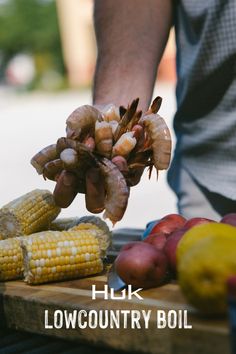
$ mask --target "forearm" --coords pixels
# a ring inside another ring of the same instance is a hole
[[[95,0],[94,16],[98,53],[94,82],[94,90],[93,95],[94,103],[101,104],[112,102],[118,105],[122,104],[127,105],[133,98],[140,97],[142,109],[146,109],[150,102],[156,75],[157,68],[165,47],[172,21],[172,11],[171,0],[149,0],[145,1],[139,0]]]

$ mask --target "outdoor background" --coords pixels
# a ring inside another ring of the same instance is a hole
[[[0,147],[1,176],[0,191],[0,206],[35,188],[44,188],[53,191],[54,183],[50,181],[44,181],[42,177],[38,175],[30,164],[31,157],[44,146],[56,142],[57,138],[65,135],[65,121],[69,114],[78,106],[91,103],[91,86],[96,56],[96,48],[93,30],[92,17],[93,0],[0,0]],[[140,184],[132,189],[126,214],[121,222],[117,224],[116,228],[125,226],[136,227],[144,227],[149,220],[160,218],[168,213],[176,212],[176,199],[166,182],[166,172],[161,172],[157,182],[155,172],[149,182],[147,171],[143,176]],[[172,126],[173,115],[175,111],[175,55],[174,36],[172,32],[160,67],[154,95],[159,95],[163,97],[163,104],[159,113],[166,119],[174,138]],[[62,212],[61,216],[81,216],[89,214],[86,210],[83,195],[78,195],[72,205]]]

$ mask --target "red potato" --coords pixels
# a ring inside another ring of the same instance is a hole
[[[190,219],[184,224],[184,228],[189,229],[195,226],[196,225],[204,224],[212,222],[216,222],[215,221],[210,219],[200,217],[196,217],[191,219]]]
[[[168,215],[167,215],[161,219],[155,224],[150,233],[151,234],[155,234],[164,233],[167,238],[171,233],[180,228],[186,223],[186,219],[182,216],[178,214],[170,214]]]
[[[167,239],[164,233],[160,233],[158,234],[151,234],[147,236],[143,242],[149,243],[149,244],[153,245],[156,249],[162,251],[164,247],[167,240]]]
[[[163,252],[159,251],[153,246],[147,243],[136,241],[128,244],[124,246],[115,261],[115,268],[117,273],[122,280],[127,284],[129,284],[136,288],[147,288],[156,287],[160,285],[165,281],[167,272],[167,268],[168,264],[167,259]]]
[[[220,222],[223,223],[230,224],[228,225],[236,226],[236,213],[228,213],[230,214],[226,214],[222,219]]]
[[[183,236],[183,235],[189,230],[185,228],[181,228],[181,229],[174,231],[168,238],[165,244],[164,249],[165,254],[167,257],[170,269],[174,274],[176,273],[177,263],[176,255],[177,247],[179,242]]]

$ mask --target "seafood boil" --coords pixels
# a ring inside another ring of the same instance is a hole
[[[73,198],[79,193],[84,193],[88,199],[86,191],[89,187],[86,182],[86,175],[94,169],[99,172],[104,188],[104,195],[100,196],[101,204],[97,209],[88,208],[89,203],[86,198],[86,206],[90,212],[97,213],[105,211],[104,216],[109,218],[113,224],[121,220],[125,212],[128,202],[130,188],[138,183],[145,168],[149,167],[149,176],[154,166],[157,172],[168,168],[171,154],[171,139],[170,132],[163,118],[157,114],[161,105],[162,99],[158,96],[154,100],[147,112],[143,114],[138,108],[139,99],[135,99],[128,107],[117,107],[112,104],[97,107],[86,105],[77,108],[68,118],[66,122],[66,137],[60,137],[56,143],[44,148],[32,158],[31,163],[38,173],[44,177],[57,182],[54,192],[54,196],[58,195],[60,180],[66,175],[74,186],[75,192]],[[54,198],[59,207],[68,207],[72,200],[67,198],[66,193],[60,199]]]

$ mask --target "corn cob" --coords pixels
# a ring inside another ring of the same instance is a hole
[[[50,226],[50,230],[58,230],[56,231],[71,230],[75,231],[84,230],[96,230],[99,232],[100,242],[100,247],[103,253],[103,257],[107,249],[111,244],[112,238],[112,234],[109,229],[107,225],[101,218],[94,216],[85,216],[80,218],[73,217],[75,218],[60,218],[53,221]]]
[[[111,234],[110,230],[105,221],[103,221],[100,217],[92,216],[85,216],[80,218],[79,219],[77,223],[78,224],[85,223],[89,223],[94,224],[96,225],[106,233],[109,234]]]
[[[54,201],[53,196],[50,191],[36,189],[14,200],[6,205],[0,209],[0,233],[4,239],[10,237],[14,237],[23,235],[27,235],[43,230],[48,229],[51,221],[55,219],[60,212],[60,208],[56,206]]]
[[[91,229],[93,224],[93,229],[96,225],[96,227],[103,232],[100,235],[100,247],[103,252],[103,256],[105,254],[110,245],[111,247],[112,241],[112,234],[107,225],[105,221],[104,222],[101,218],[94,216],[86,216],[79,218],[79,219],[77,223],[77,228],[75,225],[72,229],[72,230],[76,230],[79,225],[84,225],[79,227],[86,228],[85,224],[89,224]]]
[[[99,245],[99,240],[97,237],[95,230],[89,231],[83,230],[85,231],[61,231],[46,231],[22,238],[21,245],[23,252],[24,274],[26,282],[30,284],[36,284],[70,279],[74,278],[83,277],[101,272],[103,268],[103,263],[101,259],[101,251]]]
[[[22,278],[23,276],[23,259],[22,250],[20,244],[20,239],[22,238],[10,238],[12,239],[2,240],[0,242],[0,281],[10,280]]]
[[[71,231],[79,231],[86,230],[94,233],[98,238],[101,252],[101,256],[104,258],[106,256],[106,252],[111,243],[111,235],[110,231],[109,234],[100,229],[97,225],[89,223],[83,223],[79,224],[68,230]]]
[[[72,218],[61,218],[55,219],[55,220],[51,222],[49,229],[51,230],[58,231],[64,231],[69,229],[76,225],[77,225],[79,219],[75,217],[70,217]]]

